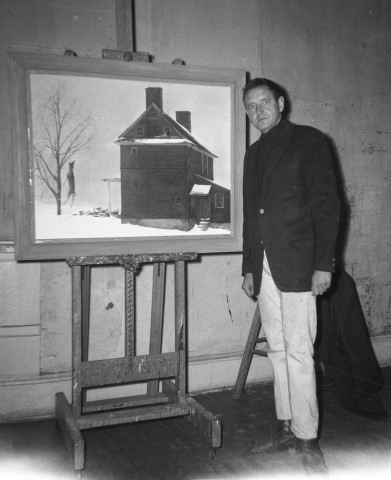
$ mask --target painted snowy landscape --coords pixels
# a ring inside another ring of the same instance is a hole
[[[120,148],[115,142],[118,137],[145,109],[145,88],[158,85],[156,82],[58,75],[31,74],[32,147],[34,152],[34,179],[33,198],[36,240],[80,238],[111,238],[165,236],[226,235],[230,233],[230,224],[221,224],[217,229],[211,225],[205,231],[196,226],[189,231],[146,227],[137,225],[121,223]],[[192,111],[192,135],[215,155],[214,180],[229,189],[231,181],[231,107],[229,87],[170,83],[158,84],[164,91],[164,111],[172,116],[178,110]],[[73,168],[74,182],[74,195],[69,195],[71,188],[68,174],[70,162]],[[63,144],[56,143],[60,130],[63,136]],[[56,168],[50,167],[49,161],[58,160]]]
[[[121,224],[121,219],[115,215],[99,214],[106,211],[104,209],[94,210],[95,214],[83,212],[82,214],[74,208],[66,207],[61,216],[53,215],[53,206],[42,204],[37,206],[39,213],[36,220],[36,236],[37,240],[41,239],[72,238],[102,238],[109,237],[111,238],[165,236],[184,236],[229,234],[229,229],[224,227],[218,228],[209,227],[205,232],[196,226],[191,230],[187,232],[173,229],[168,230],[128,224]]]

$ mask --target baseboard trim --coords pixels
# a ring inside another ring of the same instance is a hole
[[[189,358],[188,389],[189,393],[197,393],[215,391],[227,388],[231,388],[235,385],[241,362],[243,352],[232,352],[229,354],[222,354],[202,356],[194,356]],[[270,361],[264,357],[254,355],[247,377],[247,383],[254,383],[271,381],[273,377]]]
[[[30,377],[6,378],[0,379],[0,388],[7,386],[31,385],[39,384],[54,383],[67,381],[71,380],[71,372],[63,372],[65,373],[50,374],[46,374],[39,376]]]
[[[66,373],[42,375],[37,377],[11,378],[0,379],[0,423],[20,421],[26,421],[34,419],[40,419],[54,416],[54,403],[55,393],[59,391],[64,391],[70,399],[71,392],[71,373]]]
[[[0,379],[0,423],[19,421],[26,421],[54,417],[54,403],[55,393],[60,391],[64,392],[67,398],[71,400],[71,372],[65,372],[58,374],[48,374],[37,377],[13,378],[6,378]],[[235,385],[243,352],[231,352],[226,354],[204,355],[190,355],[188,370],[188,392],[191,394],[214,391],[231,388]],[[273,377],[270,362],[266,357],[254,356],[247,378],[247,383],[270,382]],[[391,335],[383,335],[371,338],[376,356],[381,367],[391,366]]]
[[[387,335],[383,335],[371,337],[371,341],[379,364],[381,367],[391,366],[391,334]]]

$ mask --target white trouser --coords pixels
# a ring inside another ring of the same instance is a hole
[[[293,432],[297,438],[308,439],[317,437],[318,423],[318,406],[316,394],[316,381],[313,356],[317,322],[316,311],[316,297],[309,292],[281,292],[273,281],[266,255],[264,255],[263,269],[261,289],[258,301],[260,309],[262,323],[270,349],[268,356],[272,364],[274,376],[274,390],[277,418],[281,420],[291,419]]]

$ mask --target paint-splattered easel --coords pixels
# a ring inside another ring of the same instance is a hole
[[[72,404],[68,403],[64,392],[56,393],[55,403],[56,417],[73,455],[74,468],[80,478],[85,465],[85,443],[81,431],[86,429],[165,418],[184,416],[195,428],[201,432],[208,444],[213,459],[217,448],[221,447],[221,424],[219,419],[186,393],[186,323],[185,300],[185,262],[197,259],[197,253],[170,253],[168,254],[150,254],[78,257],[67,258],[66,262],[72,268]],[[90,281],[91,267],[120,265],[125,269],[125,302],[126,312],[125,319],[126,341],[125,357],[120,358],[88,361],[88,342],[90,307]],[[151,333],[149,355],[135,355],[135,339],[134,276],[142,263],[153,263],[152,309],[151,318]],[[163,307],[165,291],[165,274],[167,262],[174,262],[175,274],[175,351],[162,354]],[[147,382],[147,394],[120,398],[87,402],[85,391],[89,388],[129,384],[133,382]],[[159,381],[163,387],[159,393]]]

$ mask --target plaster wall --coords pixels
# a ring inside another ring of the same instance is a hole
[[[266,1],[262,13],[263,34],[262,49],[263,76],[274,78],[290,89],[292,106],[291,119],[297,123],[311,124],[329,135],[333,142],[346,198],[345,212],[347,232],[347,241],[344,253],[346,269],[355,279],[370,332],[374,336],[391,333],[391,264],[390,260],[391,230],[391,184],[390,139],[391,111],[389,81],[391,77],[391,3],[386,1],[371,0],[346,2],[340,0],[287,2],[283,0]]]
[[[283,84],[291,94],[292,122],[312,124],[333,138],[351,215],[345,259],[348,271],[356,280],[376,352],[382,364],[391,363],[389,344],[391,339],[390,258],[390,130],[390,95],[389,91],[391,12],[387,0],[362,0],[355,2],[311,0],[196,0],[135,0],[136,50],[151,52],[156,63],[171,63],[174,58],[182,58],[187,64],[243,68],[252,76],[266,75]],[[70,269],[62,262],[16,264],[10,248],[3,246],[0,255],[1,290],[0,345],[0,419],[53,414],[55,390],[70,394],[71,346],[70,330],[71,314]],[[226,387],[234,384],[255,306],[241,291],[241,254],[203,255],[199,261],[187,265],[188,302],[189,391]],[[73,49],[81,56],[100,57],[102,48],[116,48],[115,0],[20,1],[0,0],[0,82],[8,85],[6,52],[17,50],[37,51],[63,54],[65,49]],[[90,358],[110,358],[123,355],[123,272],[118,268],[104,268],[93,273],[92,285],[93,315],[90,350]],[[1,239],[8,241],[13,238],[12,211],[10,112],[6,88],[1,88],[0,139]],[[152,267],[146,265],[137,277],[137,349],[140,354],[147,353],[151,304]],[[169,266],[167,272],[168,294],[165,305],[166,316],[163,349],[173,348],[173,267]],[[271,380],[269,360],[256,357],[251,367],[248,381]],[[250,130],[250,142],[257,138],[256,132]]]

